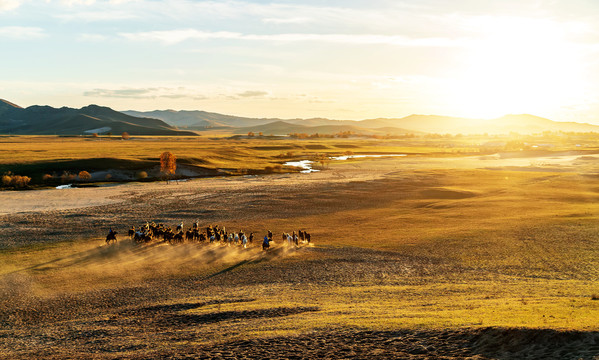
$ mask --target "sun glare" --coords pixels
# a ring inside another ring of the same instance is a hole
[[[467,53],[463,68],[457,75],[450,89],[452,102],[457,112],[465,116],[483,118],[491,118],[511,113],[530,113],[543,114],[577,102],[584,89],[581,60],[575,45],[567,40],[567,29],[561,24],[549,21],[522,19],[506,19],[486,18],[476,25],[481,29],[481,37],[475,41]]]

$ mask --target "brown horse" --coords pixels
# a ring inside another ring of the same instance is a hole
[[[117,232],[115,231],[110,231],[106,237],[106,243],[109,244],[112,242],[117,242],[117,240],[116,236]]]

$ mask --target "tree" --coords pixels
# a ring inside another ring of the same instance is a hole
[[[12,177],[9,175],[6,174],[2,176],[2,183],[4,186],[8,186],[10,185],[12,181]]]
[[[82,181],[88,181],[92,178],[90,173],[86,171],[80,171],[78,175],[79,179]]]
[[[324,166],[329,164],[330,160],[327,154],[324,153],[317,155],[317,160],[321,165],[323,170],[326,167]]]
[[[130,136],[128,132],[123,132],[121,135],[123,140],[129,140],[130,138]]]
[[[166,151],[168,152],[163,152],[160,156],[161,173],[163,173],[166,178],[167,183],[170,176],[175,174],[176,168],[176,159],[175,155],[170,152]]]

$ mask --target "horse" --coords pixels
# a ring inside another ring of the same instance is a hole
[[[183,237],[184,235],[182,231],[180,231],[174,235],[173,240],[176,243],[183,243]]]
[[[188,241],[193,241],[194,239],[194,234],[192,230],[190,228],[189,230],[185,232],[185,240]]]
[[[146,243],[151,241],[151,239],[150,235],[149,235],[144,232],[138,231],[139,232],[135,232],[133,239],[136,243],[142,243],[142,242]]]
[[[265,235],[264,240],[262,246],[263,251],[265,251],[269,249],[270,247],[270,240],[267,235],[266,237]]]
[[[132,226],[131,229],[128,230],[128,235],[130,238],[131,239],[132,239],[135,233],[135,226]]]
[[[117,242],[117,240],[116,236],[117,232],[115,231],[110,231],[106,237],[106,243],[109,244],[110,244],[112,240],[112,242]]]

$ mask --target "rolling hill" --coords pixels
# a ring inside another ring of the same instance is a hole
[[[245,134],[249,132],[278,135],[285,135],[295,133],[316,134],[336,134],[344,132],[350,132],[358,134],[379,135],[391,134],[396,135],[400,134],[419,133],[414,131],[393,127],[379,128],[375,129],[359,126],[361,124],[355,121],[348,124],[340,121],[336,123],[313,126],[307,126],[300,123],[291,123],[287,121],[283,121],[279,120],[271,123],[242,128],[235,129],[233,133],[241,134]]]
[[[499,118],[485,120],[433,115],[411,115],[401,118],[381,118],[361,120],[337,120],[322,118],[301,119],[251,118],[201,111],[158,110],[147,112],[129,110],[124,112],[119,112],[106,107],[91,105],[78,109],[63,107],[59,109],[47,106],[32,106],[24,109],[8,101],[0,99],[0,134],[46,134],[75,135],[110,132],[114,134],[119,134],[126,131],[132,135],[196,135],[194,131],[202,131],[220,129],[237,134],[244,134],[249,132],[278,135],[286,135],[291,133],[322,134],[334,134],[348,131],[360,134],[381,135],[389,134],[396,135],[426,133],[455,134],[504,134],[512,132],[527,134],[548,131],[581,132],[599,132],[599,126],[585,123],[567,122],[558,122],[529,114],[507,115]]]
[[[157,110],[149,112],[127,111],[125,113],[136,116],[158,118],[173,126],[183,127],[200,131],[212,129],[226,129],[238,134],[250,132],[278,135],[283,135],[291,133],[319,133],[328,134],[349,131],[365,134],[447,133],[452,134],[505,134],[511,132],[518,132],[524,134],[554,131],[599,132],[599,126],[590,124],[571,122],[559,122],[528,114],[508,115],[494,119],[473,119],[447,116],[414,114],[401,118],[380,118],[361,120],[337,120],[322,118],[299,119],[257,118],[240,117],[200,111],[189,111]]]
[[[146,112],[127,110],[122,113],[137,117],[146,117],[159,119],[173,126],[182,127],[195,130],[202,130],[218,128],[223,128],[246,127],[266,124],[278,121],[281,119],[269,119],[251,118],[234,116],[208,112],[204,111],[192,111],[158,110]]]
[[[65,107],[55,108],[48,106],[33,106],[26,108],[22,108],[6,100],[0,100],[0,134],[45,135],[80,135],[96,133],[107,133],[120,134],[127,131],[130,135],[183,135],[188,136],[197,134],[190,131],[181,131],[159,119],[139,118],[116,111],[106,107],[91,105],[78,109]]]

